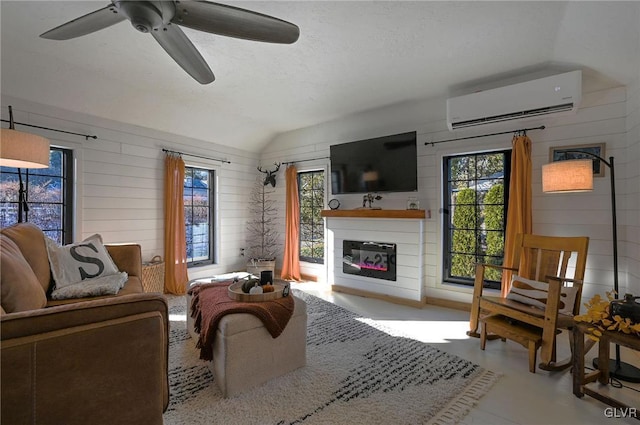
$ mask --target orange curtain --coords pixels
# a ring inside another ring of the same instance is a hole
[[[510,267],[518,267],[517,263],[512,265],[514,254],[515,236],[520,233],[527,234],[532,233],[532,191],[531,184],[532,174],[531,141],[525,134],[520,136],[514,136],[512,143],[511,166],[509,196],[504,249],[504,265]],[[510,288],[511,272],[505,271],[502,277],[502,295],[506,296]]]
[[[178,295],[185,294],[188,280],[186,250],[186,231],[184,213],[184,201],[183,197],[184,189],[185,163],[179,155],[167,154],[165,158],[165,168],[164,209],[165,213],[164,240],[165,262],[165,292]]]
[[[291,165],[286,169],[286,210],[285,233],[285,245],[283,263],[281,274],[281,279],[301,281],[299,254],[300,213],[297,174],[297,170],[295,166]]]

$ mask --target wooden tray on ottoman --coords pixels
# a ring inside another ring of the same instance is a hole
[[[241,281],[236,283],[231,284],[228,288],[228,294],[230,298],[237,301],[246,302],[260,302],[274,300],[283,297],[283,292],[285,285],[274,283],[274,291],[260,294],[247,294],[242,291],[242,286],[243,282]]]

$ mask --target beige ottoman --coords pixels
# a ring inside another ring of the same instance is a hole
[[[295,305],[293,315],[281,335],[274,339],[256,316],[244,313],[226,315],[220,320],[216,334],[213,350],[213,360],[208,365],[224,397],[230,397],[260,385],[272,379],[304,366],[306,362],[306,347],[307,317],[306,302],[294,296]],[[188,313],[187,327],[192,338],[197,341],[198,336],[193,327],[193,320]],[[190,306],[191,297],[187,294],[187,306]]]

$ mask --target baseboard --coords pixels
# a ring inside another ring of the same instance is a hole
[[[318,276],[314,275],[310,275],[302,273],[301,272],[301,276],[302,280],[307,281],[319,282],[318,281]]]
[[[397,304],[404,305],[416,308],[422,308],[426,305],[434,305],[452,309],[471,312],[471,304],[469,303],[444,299],[432,297],[424,297],[422,301],[412,300],[379,293],[347,287],[339,285],[331,285],[332,291],[382,300]]]
[[[443,307],[448,308],[465,311],[469,311],[470,313],[471,308],[471,304],[469,303],[438,298],[432,297],[425,297],[425,303],[428,305],[435,305]]]
[[[426,305],[423,301],[419,301],[402,298],[389,295],[351,288],[339,285],[331,285],[332,291],[364,297],[378,299],[396,304],[404,305],[416,308],[422,308]]]
[[[301,273],[301,279],[304,281],[310,281],[317,282],[318,280],[318,276],[305,274]],[[276,269],[275,274],[279,279],[281,275],[281,270]]]

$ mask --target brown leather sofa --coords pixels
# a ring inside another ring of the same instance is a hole
[[[162,414],[168,406],[168,310],[166,301],[161,294],[144,294],[141,282],[141,249],[135,244],[106,247],[119,270],[128,272],[128,281],[117,295],[58,301],[49,300],[46,295],[51,292],[52,280],[43,232],[34,225],[22,223],[0,230],[1,253],[0,275],[2,294],[2,309],[0,319],[0,395],[1,399],[0,424],[163,424]]]

